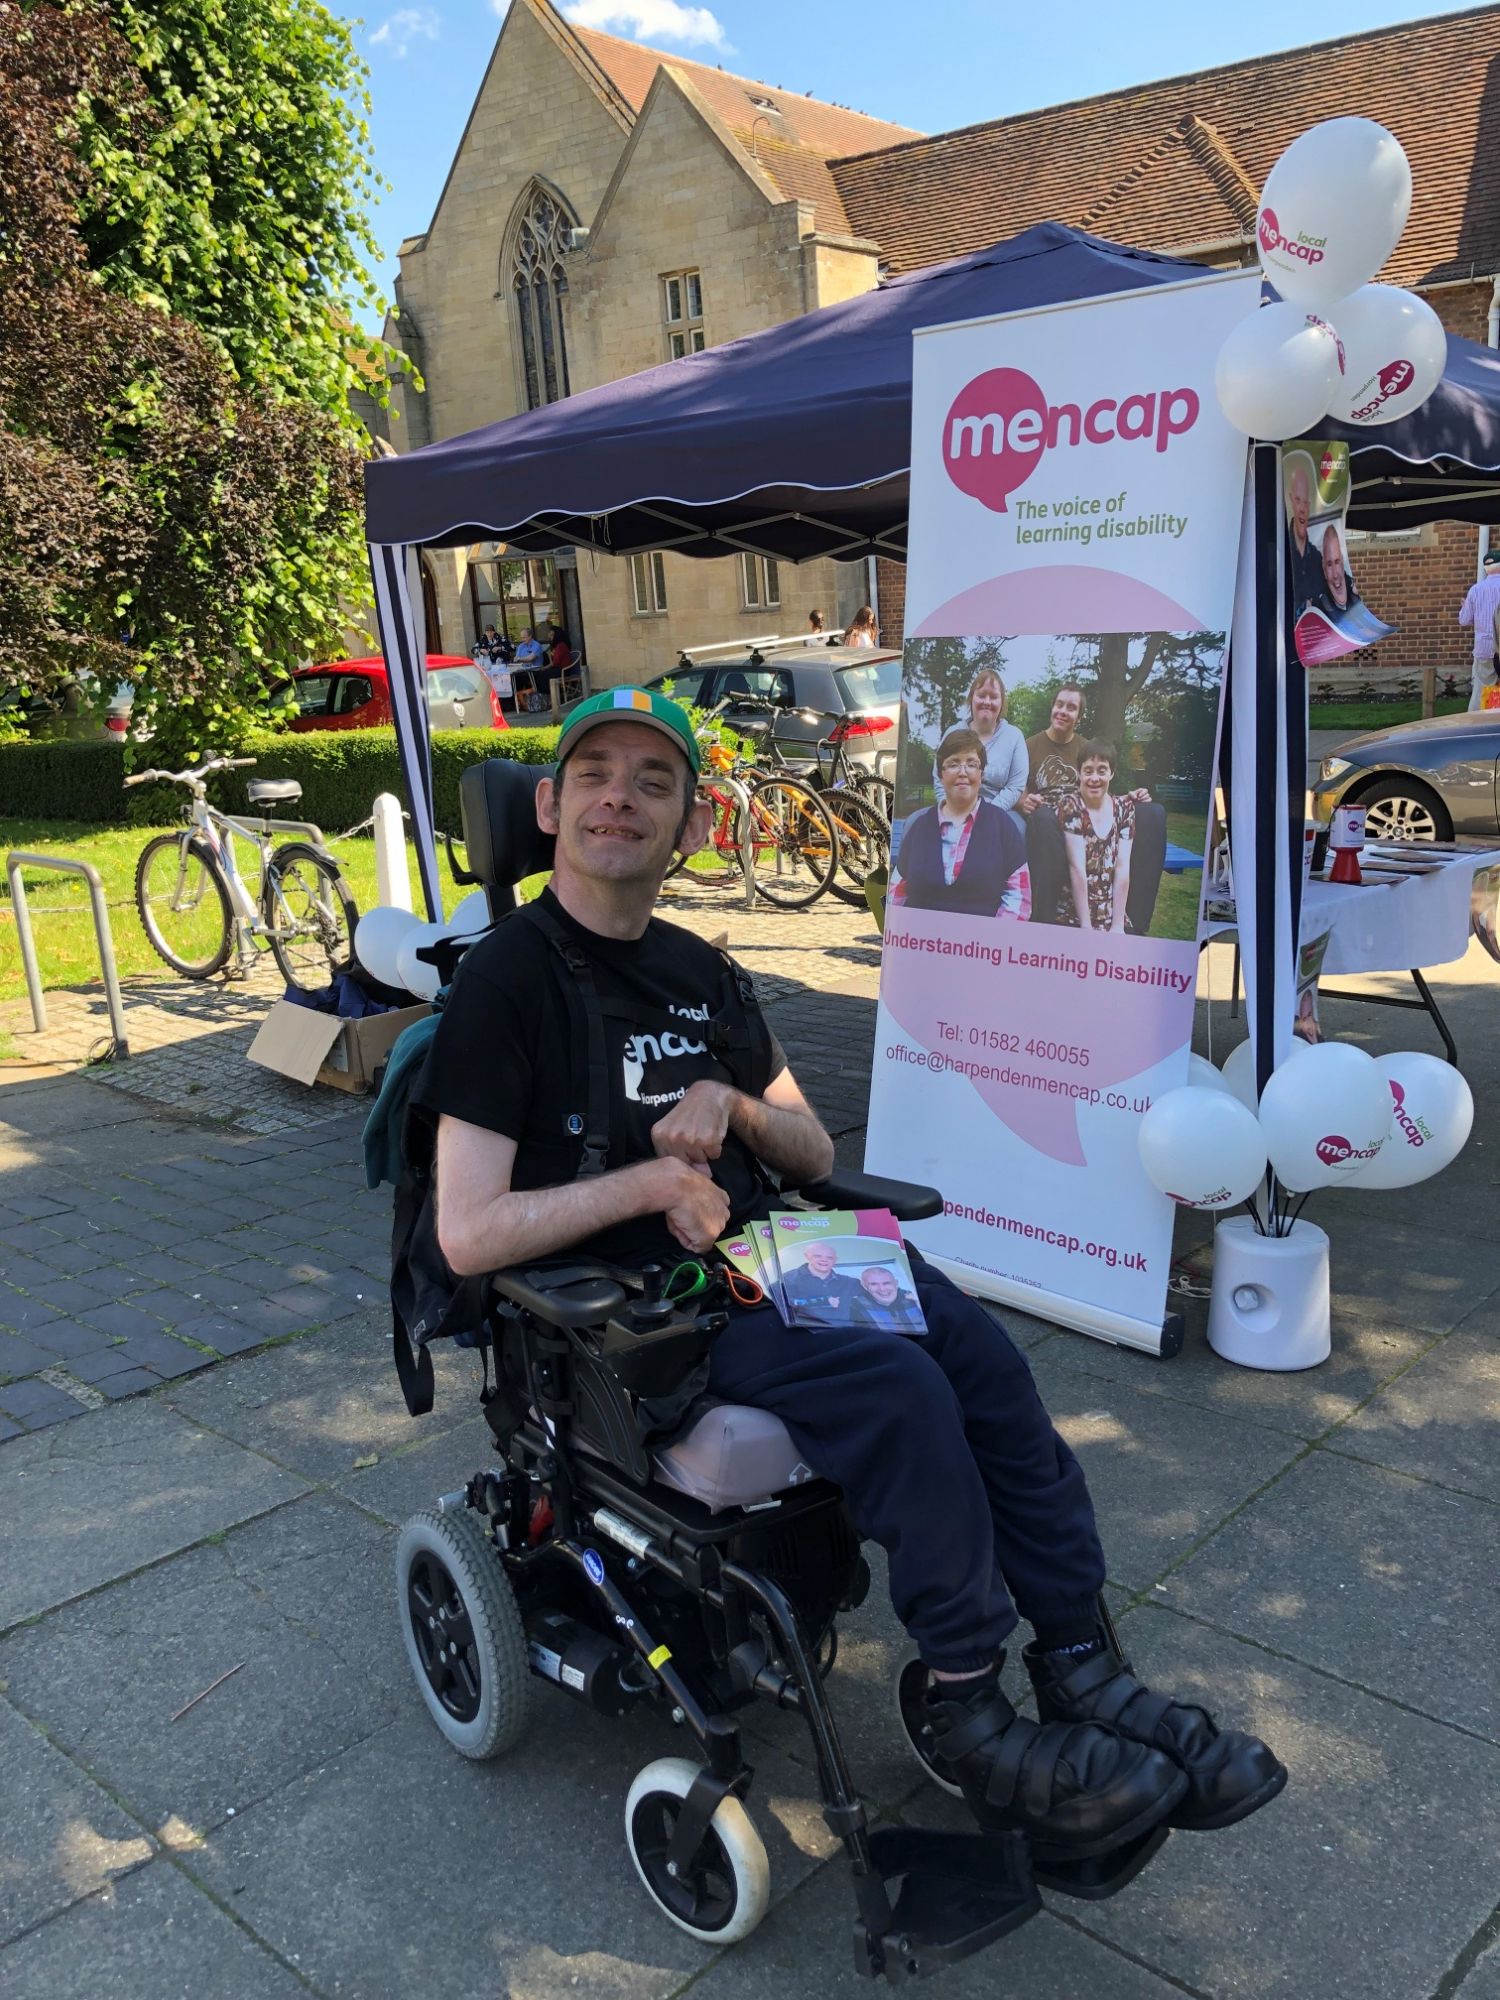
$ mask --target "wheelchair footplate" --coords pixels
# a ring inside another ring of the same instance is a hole
[[[856,1971],[895,1984],[930,1974],[979,1952],[1027,1922],[1041,1907],[1024,1838],[1018,1834],[951,1833],[899,1826],[876,1829],[867,1836],[872,1866],[888,1890],[899,1881],[888,1923],[877,1936],[864,1919],[856,1920],[854,1942]]]
[[[1162,1825],[1102,1855],[1082,1861],[1068,1856],[1065,1850],[1032,1843],[1030,1852],[1034,1878],[1039,1887],[1077,1900],[1100,1901],[1108,1899],[1128,1885],[1158,1853],[1168,1838],[1169,1828]]]

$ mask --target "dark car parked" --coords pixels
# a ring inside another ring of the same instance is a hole
[[[768,719],[763,708],[737,707],[735,696],[773,702],[780,711],[775,733],[789,764],[809,772],[817,767],[817,745],[842,721],[848,757],[886,777],[893,777],[898,735],[901,655],[891,650],[836,646],[807,646],[800,638],[742,651],[725,647],[685,654],[677,668],[647,684],[655,690],[669,689],[679,702],[706,709],[726,700],[725,720],[734,727],[763,736]]]
[[[1313,801],[1319,818],[1326,818],[1336,806],[1360,804],[1366,808],[1368,838],[1389,841],[1449,841],[1457,835],[1493,837],[1500,833],[1500,812],[1497,808],[1497,762],[1500,758],[1500,709],[1415,720],[1355,736],[1323,759]]]

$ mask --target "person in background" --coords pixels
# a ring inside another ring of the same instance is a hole
[[[974,677],[968,693],[968,722],[984,746],[985,766],[982,788],[984,797],[1004,810],[1014,810],[1027,788],[1029,761],[1027,741],[1017,727],[1005,719],[1007,692],[1004,681],[994,668],[982,668]]]
[[[508,663],[512,656],[512,650],[507,640],[498,633],[493,623],[487,623],[479,640],[475,644],[473,657],[478,664],[487,665],[493,662]]]
[[[1079,790],[1063,801],[1058,815],[1065,839],[1069,874],[1068,892],[1059,903],[1056,922],[1086,929],[1124,934],[1129,927],[1127,913],[1136,802],[1133,794],[1115,798],[1109,790],[1119,761],[1115,745],[1095,740],[1084,744],[1079,753]]]
[[[555,622],[551,625],[548,652],[548,664],[555,673],[560,673],[573,664],[574,655],[565,629]]]
[[[859,610],[844,632],[844,643],[849,646],[874,647],[878,644],[878,627],[872,607],[867,604]]]
[[[526,677],[516,682],[516,698],[518,706],[530,709],[546,704],[538,699],[544,661],[543,648],[528,625],[522,628],[521,637],[515,648],[514,665],[517,675]]]
[[[1484,708],[1484,691],[1497,685],[1495,619],[1500,610],[1500,549],[1488,548],[1483,558],[1483,576],[1469,589],[1458,615],[1459,625],[1473,628],[1472,687],[1468,707],[1471,712]]]
[[[805,646],[810,647],[821,645],[825,643],[823,615],[820,610],[815,608],[808,613],[808,632],[803,642]]]
[[[937,751],[938,803],[917,812],[905,823],[890,899],[895,906],[1024,921],[1030,916],[1031,896],[1024,835],[1016,818],[981,797],[985,750],[977,733],[963,726],[948,731]]]

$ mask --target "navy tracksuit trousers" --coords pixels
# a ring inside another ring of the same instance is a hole
[[[859,1531],[888,1551],[891,1601],[929,1668],[958,1673],[989,1667],[1022,1614],[1031,1622],[1087,1630],[1105,1572],[1083,1470],[1050,1421],[1023,1356],[990,1315],[912,1252],[912,1266],[929,1331],[925,1337],[864,1330],[788,1328],[771,1305],[736,1311],[713,1347],[709,1388],[718,1397],[767,1409],[779,1416],[809,1465],[842,1488]]]

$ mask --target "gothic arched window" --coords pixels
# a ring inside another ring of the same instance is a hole
[[[558,196],[538,183],[533,185],[512,228],[508,283],[514,301],[527,406],[535,408],[570,394],[563,302],[568,289],[563,260],[575,219]]]

